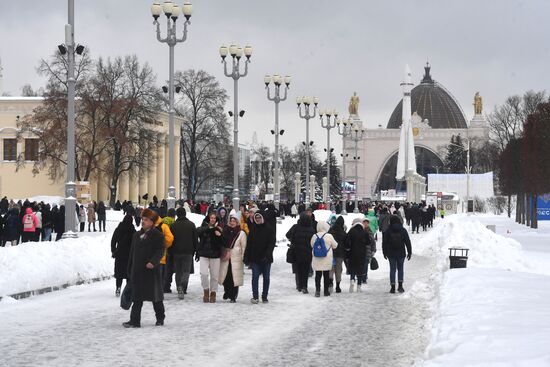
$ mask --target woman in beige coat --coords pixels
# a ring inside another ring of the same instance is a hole
[[[87,208],[88,230],[89,233],[90,231],[90,227],[93,223],[93,231],[96,232],[96,228],[95,224],[96,218],[95,203],[93,202],[89,202]]]
[[[312,248],[314,247],[315,243],[318,239],[322,239],[327,250],[326,256],[320,257],[316,255],[315,250],[313,250],[312,267],[315,272],[315,282],[316,288],[315,297],[320,297],[320,291],[321,277],[323,277],[324,285],[324,296],[330,296],[329,287],[330,282],[329,275],[333,265],[333,250],[339,245],[332,235],[328,233],[330,226],[325,222],[321,221],[317,223],[317,233],[312,236],[311,243]]]
[[[238,287],[243,285],[244,269],[244,264],[243,260],[247,241],[247,235],[240,227],[239,220],[236,216],[232,215],[227,226],[223,228],[224,245],[224,249],[220,263],[219,284],[224,286],[224,292],[223,299],[229,299],[231,303],[235,303],[238,295]]]

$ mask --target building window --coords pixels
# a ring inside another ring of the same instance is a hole
[[[38,159],[38,140],[36,139],[25,139],[25,161],[37,161]]]
[[[17,139],[4,139],[3,142],[3,160],[6,161],[16,161],[17,159]]]

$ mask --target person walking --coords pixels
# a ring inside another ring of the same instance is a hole
[[[35,206],[34,211],[34,213],[37,219],[37,224],[35,230],[34,239],[33,237],[32,241],[38,242],[41,240],[42,230],[43,225],[42,224],[42,212],[40,211],[38,206]]]
[[[53,217],[50,208],[50,206],[51,205],[47,204],[42,207],[41,212],[42,210],[42,241],[51,241],[51,236],[53,228]]]
[[[352,223],[352,226],[348,233],[346,243],[347,252],[350,277],[350,286],[349,290],[352,294],[355,290],[355,279],[357,278],[356,292],[361,292],[361,286],[366,267],[367,251],[367,247],[369,244],[369,237],[365,229],[365,225],[362,218],[355,218]]]
[[[336,281],[336,286],[335,293],[341,293],[340,285],[343,268],[343,263],[345,259],[346,255],[346,247],[345,249],[347,234],[345,228],[344,218],[340,215],[336,220],[334,224],[330,229],[328,234],[331,234],[338,244],[338,245],[333,251],[333,255],[334,259],[333,264],[333,269],[334,277]]]
[[[270,283],[270,272],[273,261],[273,251],[275,247],[276,240],[275,231],[271,226],[266,223],[263,216],[259,211],[254,214],[254,226],[250,227],[250,233],[245,251],[244,264],[250,264],[252,269],[252,296],[251,303],[255,304],[259,303],[259,277],[261,274],[263,278],[262,303],[268,303],[268,295]]]
[[[171,287],[173,276],[175,272],[174,265],[174,261],[172,251],[172,247],[169,247],[166,254],[164,270],[164,293],[171,293]],[[172,208],[167,209],[166,216],[162,218],[162,222],[169,227],[175,222],[176,213],[176,209]]]
[[[186,210],[181,207],[176,210],[177,217],[176,221],[169,227],[174,237],[173,245],[171,249],[175,267],[176,281],[177,290],[179,299],[184,299],[184,295],[187,291],[189,279],[193,263],[193,256],[198,246],[198,236],[195,224],[186,217]]]
[[[21,239],[22,243],[31,241],[35,241],[36,229],[38,226],[38,219],[33,211],[31,207],[27,207],[22,219],[22,234]]]
[[[384,258],[389,261],[390,269],[390,293],[395,293],[395,274],[397,269],[398,277],[398,292],[403,293],[404,291],[403,285],[404,277],[404,263],[405,257],[409,260],[411,259],[412,251],[411,242],[407,230],[402,225],[398,217],[392,216],[390,219],[390,227],[383,235],[383,241],[382,245]]]
[[[244,271],[244,254],[246,250],[247,236],[245,232],[240,228],[239,219],[236,215],[231,215],[227,226],[223,230],[223,236],[225,249],[220,264],[219,284],[224,286],[224,290],[223,300],[229,299],[231,303],[235,303],[238,296],[239,287],[243,285]]]
[[[4,245],[7,245],[9,243],[10,246],[17,246],[21,235],[22,226],[21,222],[19,218],[19,209],[16,207],[12,207],[8,212],[5,218],[4,233]]]
[[[99,231],[101,232],[103,228],[103,232],[106,232],[106,209],[105,205],[103,201],[100,201],[97,208],[97,215],[99,227]]]
[[[62,237],[62,236],[65,231],[65,206],[61,204],[58,211],[55,216],[54,229],[56,233],[56,237],[55,241],[59,241]]]
[[[368,244],[367,246],[366,257],[365,272],[363,276],[362,284],[367,285],[369,265],[372,258],[375,254],[377,250],[376,247],[376,242],[375,237],[372,231],[372,227],[370,223],[369,217],[368,216],[363,219],[363,225],[366,232],[369,238]],[[389,219],[388,222],[389,224]]]
[[[304,294],[308,294],[308,279],[312,261],[311,240],[316,232],[312,227],[311,218],[305,212],[301,213],[297,224],[293,225],[286,234],[286,238],[291,242],[291,247],[294,254],[294,258],[293,269],[296,275],[296,288]]]
[[[320,297],[321,277],[323,278],[324,288],[324,296],[330,296],[329,288],[330,284],[329,278],[329,274],[333,264],[333,249],[338,248],[338,243],[328,231],[330,228],[327,222],[319,221],[317,225],[317,232],[310,238],[310,245],[313,249],[312,252],[313,256],[311,265],[315,273],[315,287],[316,285],[315,297]]]
[[[410,215],[412,227],[412,232],[413,234],[416,230],[417,235],[419,233],[419,229],[421,222],[422,218],[422,214],[421,210],[417,204],[413,204],[412,208],[410,210]],[[387,231],[385,229],[383,232]]]
[[[88,232],[92,231],[91,230],[91,226],[93,223],[93,231],[96,232],[96,227],[95,223],[96,219],[96,215],[94,202],[89,202],[87,208],[87,212],[88,228]]]
[[[200,262],[201,283],[203,290],[203,303],[215,303],[218,284],[220,265],[221,248],[223,247],[222,229],[218,224],[218,219],[215,212],[211,212],[208,217],[208,222],[203,224],[197,231],[199,238],[199,243],[195,260]]]
[[[166,277],[166,263],[168,250],[172,246],[174,237],[168,225],[163,222],[163,217],[162,219],[159,214],[155,223],[156,228],[163,233],[165,239],[164,243],[165,245],[165,249],[164,254],[160,261],[160,269],[163,280],[163,285],[165,287]],[[168,288],[168,292],[164,287],[164,293],[169,293],[171,292]]]
[[[132,216],[126,215],[117,227],[113,233],[111,243],[111,250],[112,256],[115,260],[114,267],[114,274],[116,282],[115,296],[120,296],[122,283],[123,279],[128,279],[128,262],[133,236],[136,231],[133,222]]]
[[[128,273],[132,291],[132,306],[130,318],[128,322],[122,323],[125,328],[139,328],[141,325],[141,311],[144,301],[148,301],[152,302],[156,317],[156,326],[164,326],[165,312],[163,301],[163,284],[162,275],[160,271],[160,261],[164,254],[165,249],[163,233],[156,228],[155,224],[160,217],[153,210],[145,209],[142,214],[141,230],[133,235],[128,264]]]
[[[87,212],[83,205],[80,205],[79,212],[79,217],[80,229],[79,227],[80,232],[84,232],[85,228],[85,224],[87,219]]]

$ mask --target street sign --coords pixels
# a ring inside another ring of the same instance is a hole
[[[542,195],[538,195],[537,202],[537,218],[539,221],[542,220],[550,220],[550,194],[546,194]]]

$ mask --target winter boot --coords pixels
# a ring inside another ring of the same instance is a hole
[[[324,296],[327,297],[325,296],[330,296],[330,292],[328,287],[327,289],[324,290]]]
[[[303,294],[308,294],[309,293],[307,288],[303,288],[302,291]]]
[[[215,303],[216,301],[216,292],[210,292],[210,303]]]
[[[125,321],[122,325],[126,328],[140,328],[140,325],[138,324],[133,323],[130,321],[126,322]]]
[[[259,302],[258,298],[251,298],[251,303],[254,304],[258,304]]]
[[[119,297],[121,293],[121,288],[119,287],[117,287],[115,293],[116,297]]]
[[[398,285],[398,292],[400,293],[404,293],[405,291],[403,287],[403,282],[399,282]]]
[[[389,292],[389,293],[393,293],[391,294],[395,293],[395,284],[391,284],[391,288]]]
[[[315,293],[315,297],[320,297],[320,290],[316,290]]]
[[[269,303],[268,298],[265,296],[266,297],[262,296],[262,303],[267,304],[265,303]]]
[[[157,320],[155,324],[155,326],[164,326],[164,320]]]
[[[203,294],[203,303],[209,303],[209,293],[210,293],[208,289],[205,289]]]
[[[336,287],[336,293],[341,293],[340,282],[337,282]]]
[[[184,298],[184,293],[182,288],[180,287],[177,288],[178,295],[178,299],[183,300]]]
[[[353,293],[354,291],[355,281],[353,280],[351,281],[350,282],[349,293]]]

